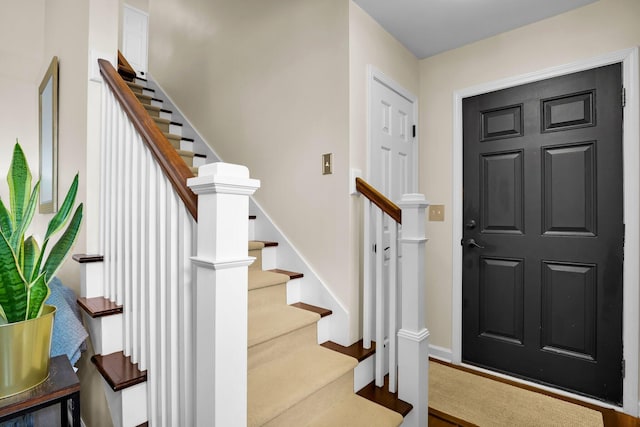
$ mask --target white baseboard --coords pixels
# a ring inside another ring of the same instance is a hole
[[[430,344],[429,347],[429,356],[440,360],[448,362],[452,362],[453,358],[453,354],[451,349],[446,348]]]

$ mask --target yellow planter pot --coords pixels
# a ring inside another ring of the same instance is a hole
[[[25,321],[2,325],[0,327],[0,399],[20,393],[36,386],[46,380],[48,376],[53,322],[56,309],[54,306],[44,305],[43,314],[38,318]]]

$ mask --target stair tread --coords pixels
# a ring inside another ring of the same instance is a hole
[[[166,132],[163,132],[164,136],[169,139],[177,140],[180,141],[178,140],[184,139],[179,135],[177,135]]]
[[[129,87],[138,89],[143,90],[147,90],[153,92],[155,92],[155,90],[139,84],[132,82],[128,81],[126,82]]]
[[[107,382],[115,392],[146,381],[147,379],[147,372],[138,370],[138,365],[131,362],[131,357],[125,356],[122,351],[104,355],[97,354],[92,356],[91,360]]]
[[[321,317],[316,313],[302,310],[286,305],[283,300],[282,304],[273,303],[252,308],[248,314],[248,346],[251,347],[265,342],[317,322]]]
[[[322,319],[323,318],[332,314],[332,311],[328,309],[300,302],[296,302],[298,303],[289,304],[293,307],[304,310],[316,313],[320,315]]]
[[[348,347],[346,347],[332,341],[328,341],[321,344],[324,347],[341,353],[355,358],[360,362],[364,360],[375,353],[375,342],[372,341],[371,348],[365,349],[363,345],[363,341],[362,339]]]
[[[384,407],[374,403],[355,394],[351,394],[347,398],[339,400],[339,403],[329,408],[314,418],[308,425],[308,427],[336,426],[340,425],[353,427],[396,426],[402,425],[403,417],[399,414]]]
[[[267,271],[269,271],[282,274],[289,276],[290,280],[296,279],[304,277],[303,273],[296,272],[280,269],[271,269]]]
[[[248,249],[249,251],[254,250],[259,250],[264,248],[265,247],[264,242],[260,241],[253,241],[253,240],[248,242]]]
[[[384,383],[383,387],[379,387],[375,386],[375,381],[370,383],[359,391],[357,393],[359,396],[383,406],[404,416],[405,416],[414,408],[411,404],[398,398],[398,393],[393,393],[389,392],[388,384],[389,378],[387,374],[384,379]]]
[[[281,358],[273,360],[250,370],[248,377],[248,425],[253,426],[262,425],[277,416],[316,391],[336,380],[357,366],[356,360],[316,345],[304,347]]]
[[[93,318],[101,317],[123,313],[123,307],[103,297],[96,297],[92,298],[78,297],[77,302],[83,310],[89,314]]]
[[[85,263],[100,262],[104,261],[104,257],[103,255],[95,254],[75,254],[71,256],[73,260],[79,263]]]
[[[176,151],[177,151],[180,156],[187,157],[192,157],[194,156],[193,152],[190,151],[177,149]]]
[[[248,286],[249,290],[253,290],[285,283],[289,281],[289,276],[282,274],[269,271],[257,270],[249,270],[248,275]]]

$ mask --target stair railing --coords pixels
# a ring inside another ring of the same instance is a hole
[[[425,326],[425,277],[424,260],[426,239],[425,234],[425,212],[428,205],[422,194],[404,194],[397,206],[363,179],[356,177],[356,190],[364,196],[363,325],[363,347],[370,348],[375,333],[376,346],[374,376],[376,386],[382,387],[387,368],[389,376],[389,392],[398,392],[399,398],[413,405],[413,409],[405,419],[403,426],[427,426],[428,414],[428,341],[429,333]],[[385,227],[389,235],[387,247],[384,239]],[[388,347],[388,366],[384,347]],[[385,272],[384,265],[388,259],[388,267]]]
[[[217,163],[202,166],[196,178],[126,84],[108,61],[98,60],[103,80],[100,210],[100,247],[105,257],[100,278],[102,292],[90,291],[95,295],[101,294],[123,307],[122,336],[122,352],[147,373],[146,397],[136,405],[146,406],[146,420],[136,421],[134,425],[147,421],[154,426],[202,425],[219,426],[246,424],[247,364],[247,267],[254,259],[247,256],[248,226],[248,198],[259,186],[259,181],[250,179],[248,170],[242,166]],[[204,214],[198,223],[198,210]]]

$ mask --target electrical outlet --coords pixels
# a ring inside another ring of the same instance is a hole
[[[327,153],[322,155],[322,173],[323,175],[332,174],[332,153]]]
[[[444,221],[444,205],[430,205],[429,208],[429,221]]]

